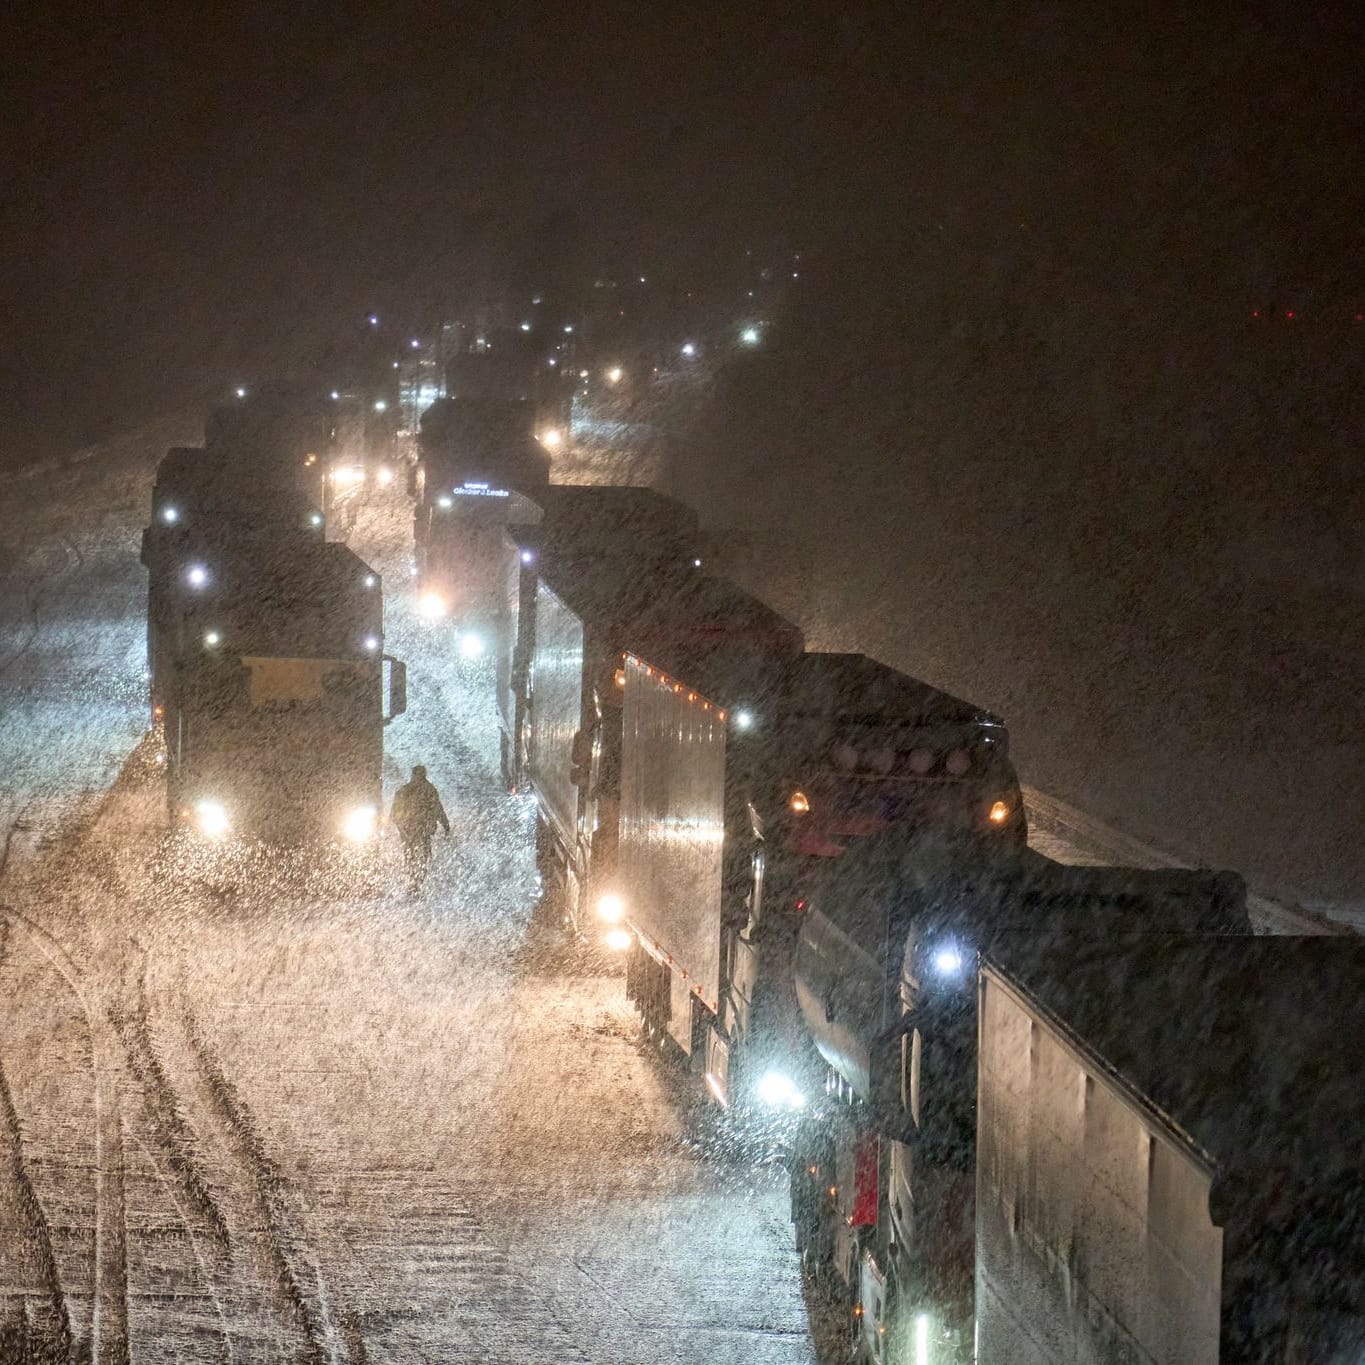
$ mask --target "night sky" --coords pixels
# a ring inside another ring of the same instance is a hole
[[[949,3],[816,7],[376,6],[360,15],[313,4],[207,13],[35,13],[6,32],[1,405],[8,462],[72,446],[217,392],[235,368],[285,364],[374,308],[417,321],[480,291],[569,288],[599,270],[635,270],[684,285],[774,240],[799,247],[810,263],[763,384],[718,384],[712,413],[697,416],[693,495],[723,523],[727,498],[767,499],[774,520],[790,515],[770,486],[780,468],[793,527],[852,566],[828,607],[866,647],[1007,710],[1061,788],[1122,814],[1126,761],[1166,725],[1209,771],[1231,743],[1241,755],[1239,808],[1291,762],[1293,791],[1315,783],[1334,810],[1364,809],[1356,688],[1363,610],[1360,358],[1365,342],[1360,8]],[[1333,887],[1354,885],[1346,830],[1294,829],[1293,799],[1247,844],[1309,840],[1300,871],[1334,859]],[[1143,825],[1159,827],[1173,771],[1158,764],[1141,777]],[[802,530],[798,507],[841,497],[843,515]],[[891,616],[854,606],[890,586],[906,605]],[[1096,742],[1116,755],[1090,785],[1078,775]],[[877,552],[856,557],[865,526],[878,526]]]

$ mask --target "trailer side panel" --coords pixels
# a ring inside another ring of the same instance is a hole
[[[1223,1235],[1208,1217],[1210,1173],[1190,1147],[1077,1048],[1001,976],[988,966],[981,975],[977,1173],[977,1358],[985,1365],[1107,1365],[1124,1362],[1218,1365]]]

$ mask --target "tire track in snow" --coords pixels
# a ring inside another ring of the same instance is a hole
[[[260,1290],[268,1300],[255,1306],[265,1309],[266,1322],[258,1323],[256,1330],[263,1333],[279,1328],[294,1338],[291,1358],[307,1365],[332,1365],[347,1359],[343,1335],[337,1328],[320,1271],[305,1252],[306,1241],[291,1201],[288,1181],[267,1150],[249,1107],[224,1071],[216,1052],[202,1031],[187,998],[181,997],[169,1005],[165,1014],[170,1045],[184,1058],[186,1094],[193,1094],[204,1140],[214,1142],[214,1172],[227,1177],[232,1195],[227,1215],[234,1223],[234,1290]]]

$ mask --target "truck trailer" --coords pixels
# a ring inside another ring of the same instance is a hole
[[[797,655],[803,641],[798,629],[754,598],[725,581],[708,577],[690,565],[667,572],[646,572],[638,560],[603,558],[541,555],[535,605],[534,648],[529,667],[526,780],[537,802],[537,859],[544,885],[576,932],[587,934],[602,926],[594,914],[604,896],[617,903],[616,868],[622,794],[622,701],[629,685],[628,652],[636,649],[733,637],[753,651]]]
[[[1187,938],[1250,935],[1243,882],[1233,873],[1063,866],[1025,847],[992,846],[908,830],[881,834],[836,867],[809,896],[795,950],[794,987],[808,1035],[824,1066],[823,1096],[814,1084],[791,1148],[792,1212],[803,1257],[850,1311],[850,1325],[864,1359],[888,1365],[931,1360],[943,1365],[972,1361],[977,1100],[977,964],[983,954],[1011,942],[1016,953],[1072,960],[1087,943],[1178,942]]]
[[[551,485],[537,493],[524,521],[507,525],[501,552],[503,603],[496,639],[496,684],[500,729],[502,778],[509,791],[519,790],[525,782],[530,667],[535,653],[536,596],[543,562],[548,561],[562,586],[575,574],[592,573],[596,563],[607,560],[630,566],[621,572],[636,576],[673,575],[699,566],[699,531],[696,511],[673,499],[643,486]]]
[[[976,1246],[978,1360],[984,1365],[1104,1365],[1117,1361],[1188,1365],[1351,1365],[1365,1358],[1365,1187],[1360,1148],[1365,1092],[1360,1083],[1359,1040],[1365,1033],[1365,950],[1339,938],[1272,939],[1090,946],[1085,953],[1042,955],[1001,949],[984,958],[980,975]]]
[[[792,940],[822,869],[877,831],[896,826],[958,831],[968,840],[1016,845],[1025,837],[1022,804],[1003,725],[994,716],[863,655],[755,649],[750,630],[637,647],[625,667],[619,909],[633,939],[626,987],[649,1028],[673,1039],[722,1104],[751,1114],[799,1109],[806,1103],[809,1070],[791,983]]]

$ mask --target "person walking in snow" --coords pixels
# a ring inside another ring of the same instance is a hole
[[[413,890],[419,890],[424,881],[431,854],[432,839],[439,825],[449,837],[451,830],[450,823],[436,787],[427,779],[425,766],[417,765],[411,769],[411,779],[395,793],[390,812],[390,822],[398,831],[403,843],[404,864]]]

